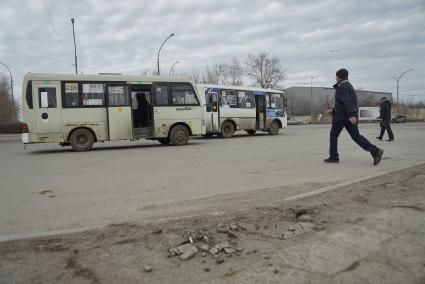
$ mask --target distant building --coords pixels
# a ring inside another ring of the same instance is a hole
[[[329,106],[332,102],[335,93],[335,89],[326,87],[291,87],[284,90],[287,103],[287,110],[290,116],[304,116],[312,114],[314,116],[324,115]],[[382,97],[386,97],[392,100],[392,93],[361,90],[356,90],[359,107],[374,107],[378,106]]]

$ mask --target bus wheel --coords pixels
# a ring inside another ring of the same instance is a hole
[[[223,123],[221,130],[220,135],[222,138],[231,138],[233,135],[235,130],[234,127],[233,123],[232,123],[229,121]]]
[[[172,145],[179,146],[187,144],[190,136],[187,127],[186,127],[182,125],[175,125],[171,130],[169,137],[170,140]]]
[[[83,151],[87,151],[91,149],[94,143],[94,137],[92,133],[92,132],[87,129],[80,128],[73,131],[70,137],[70,144],[75,151],[79,152]]]
[[[278,135],[279,133],[279,129],[280,127],[278,122],[277,121],[273,121],[270,126],[269,133],[271,135]]]
[[[169,145],[170,143],[170,139],[168,138],[160,138],[156,140],[159,140],[157,141],[164,145]]]
[[[247,130],[245,131],[249,134],[248,135],[252,136],[255,135],[256,131],[257,130]]]

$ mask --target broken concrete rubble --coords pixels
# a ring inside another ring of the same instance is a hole
[[[312,216],[308,214],[303,214],[299,216],[298,215],[297,220],[298,222],[302,222],[306,223],[308,222],[312,222],[313,220]]]
[[[214,247],[209,250],[209,251],[211,255],[215,255],[220,252],[219,251],[216,247],[215,247]]]
[[[225,234],[229,232],[230,228],[226,225],[219,225],[217,228],[217,233],[221,233]]]
[[[144,270],[146,273],[150,273],[153,269],[153,267],[149,265],[145,265],[147,266],[144,266]]]
[[[202,244],[197,246],[199,250],[205,252],[209,251],[210,248],[209,247],[207,244]]]
[[[236,249],[232,248],[224,248],[224,252],[227,254],[231,254],[236,252]]]
[[[228,258],[235,254],[241,255],[240,254],[244,249],[240,247],[235,247],[239,244],[237,240],[238,236],[234,231],[239,231],[239,227],[237,224],[233,223],[229,225],[220,223],[216,228],[216,232],[220,234],[211,238],[217,243],[211,244],[209,236],[208,237],[205,233],[209,231],[204,228],[202,233],[196,232],[185,232],[183,235],[184,240],[176,247],[169,249],[169,253],[168,257],[178,256],[182,260],[186,260],[196,255],[200,250],[202,253],[202,257],[206,257],[208,253],[215,258],[220,258],[220,252],[224,252]],[[223,234],[227,234],[227,241],[223,241]]]
[[[181,260],[185,260],[189,259],[195,255],[198,251],[198,249],[197,247],[190,244],[186,244],[178,247],[178,249],[181,253],[179,257]]]

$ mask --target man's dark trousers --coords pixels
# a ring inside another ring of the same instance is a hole
[[[351,137],[360,147],[369,152],[373,155],[379,149],[375,145],[371,144],[368,140],[359,133],[358,126],[350,123],[352,122],[348,121],[333,121],[330,136],[330,158],[335,160],[339,159],[338,150],[337,151],[338,138],[340,134],[344,127],[345,127]]]
[[[382,121],[381,124],[381,131],[379,137],[379,139],[382,139],[384,135],[385,131],[386,130],[387,130],[389,138],[389,140],[393,140],[394,139],[394,135],[391,128],[390,123],[390,121]]]

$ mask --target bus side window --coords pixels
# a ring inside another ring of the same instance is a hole
[[[105,88],[103,83],[83,83],[82,86],[82,98],[83,106],[105,106]]]
[[[238,94],[238,102],[239,108],[254,108],[255,106],[254,100],[255,101],[253,92],[247,91],[239,91]]]
[[[64,107],[79,107],[80,105],[79,92],[78,83],[74,82],[72,83],[66,82],[63,89],[64,91],[64,96],[65,98],[63,104]]]
[[[212,94],[207,92],[205,93],[206,103],[206,110],[207,112],[211,112],[212,108]]]
[[[56,92],[56,88],[40,88],[38,89],[39,101],[39,108],[55,108],[57,107]]]
[[[193,89],[190,84],[174,84],[172,87],[171,98],[172,96],[172,104],[175,105],[197,105],[199,104],[195,93]]]
[[[270,93],[266,93],[265,96],[265,104],[266,108],[270,108]]]
[[[162,86],[155,86],[154,92],[155,91],[154,101],[156,105],[169,105],[168,94],[168,86],[160,85]]]
[[[128,90],[126,86],[108,86],[108,105],[111,106],[127,106],[129,105],[129,101]]]
[[[227,99],[227,91],[223,91],[225,90],[221,91],[220,100],[220,107],[226,108],[230,108],[229,107]]]
[[[238,104],[237,91],[232,90],[227,92],[227,101],[230,108],[238,108]]]
[[[249,91],[247,91],[246,94],[246,108],[255,108],[255,97],[253,92]]]
[[[283,96],[282,94],[278,94],[274,93],[275,94],[270,94],[271,98],[271,106],[272,108],[276,108],[282,110],[283,110],[284,105],[284,101]]]

